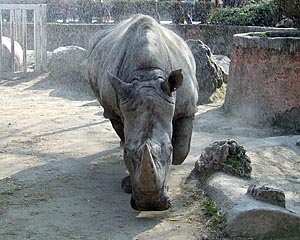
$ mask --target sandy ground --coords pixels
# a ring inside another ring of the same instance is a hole
[[[209,219],[204,215],[202,202],[203,198],[201,190],[196,187],[196,181],[186,181],[203,149],[213,141],[234,138],[248,150],[253,164],[254,181],[268,184],[274,182],[286,191],[289,199],[289,206],[295,211],[299,211],[300,148],[294,144],[300,135],[282,135],[281,130],[259,126],[248,126],[232,118],[224,116],[220,104],[200,106],[196,117],[191,151],[187,160],[180,166],[172,167],[169,180],[170,194],[173,199],[173,209],[163,212],[139,212],[132,210],[129,203],[130,195],[122,193],[120,181],[127,174],[122,158],[122,150],[119,146],[119,140],[108,120],[103,118],[103,110],[92,95],[86,83],[71,84],[67,79],[54,79],[44,74],[33,78],[9,80],[0,80],[0,235],[0,239],[86,239],[90,240],[107,239],[123,240],[132,239],[190,239],[194,240],[201,239],[206,235],[211,239],[215,238],[214,228],[210,228]],[[266,170],[271,172],[266,175]]]

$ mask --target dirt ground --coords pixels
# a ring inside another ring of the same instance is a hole
[[[163,212],[139,212],[132,210],[129,203],[131,196],[121,191],[121,179],[127,174],[122,158],[122,150],[119,145],[119,140],[108,121],[103,116],[103,111],[91,93],[86,83],[71,83],[66,79],[54,79],[45,74],[36,77],[7,80],[0,80],[0,232],[0,239],[85,239],[89,240],[110,239],[120,240],[135,239],[176,239],[195,240],[216,237],[215,229],[211,227],[209,219],[205,216],[202,202],[204,198],[200,189],[196,188],[196,180],[186,181],[203,149],[214,141],[233,138],[250,150],[249,155],[253,162],[255,181],[283,183],[279,186],[287,189],[291,208],[298,210],[300,206],[299,195],[300,175],[300,148],[294,144],[300,136],[294,135],[283,136],[280,130],[263,126],[248,126],[235,119],[224,116],[220,103],[200,106],[195,121],[191,152],[182,166],[172,166],[169,181],[169,189],[173,202],[173,209]],[[271,177],[265,177],[262,165],[271,167]],[[284,160],[284,166],[277,167],[280,160]]]

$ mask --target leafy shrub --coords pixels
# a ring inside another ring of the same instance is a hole
[[[298,0],[274,0],[275,5],[278,6],[280,12],[285,16],[293,20],[295,27],[300,27],[300,1]]]
[[[196,21],[200,21],[202,23],[206,23],[208,18],[209,13],[212,11],[212,5],[210,1],[209,2],[205,1],[199,1],[198,3],[197,1],[194,7],[193,16],[193,20]]]
[[[257,4],[250,4],[245,6],[241,8],[222,8],[214,10],[209,16],[208,22],[215,24],[233,25],[252,26],[275,26],[278,20],[278,9],[276,5],[271,1],[264,1]]]

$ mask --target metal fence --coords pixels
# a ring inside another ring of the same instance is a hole
[[[28,72],[28,61],[27,63],[28,46],[27,41],[29,32],[28,29],[28,25],[33,23],[33,35],[35,35],[29,39],[34,39],[33,50],[34,51],[33,58],[33,65],[30,71],[39,72],[45,70],[47,58],[47,32],[46,28],[47,24],[46,15],[46,4],[0,4],[0,75],[13,77],[19,74],[24,75]],[[16,51],[19,46],[23,49],[22,53],[18,57]],[[23,60],[19,62],[20,66],[20,69],[16,69],[16,61],[19,59]],[[4,48],[4,41],[10,42],[8,49]],[[5,50],[9,52],[10,57],[8,58],[7,54],[3,54]],[[5,64],[10,66],[9,70],[4,69]],[[5,32],[4,25],[7,28]]]

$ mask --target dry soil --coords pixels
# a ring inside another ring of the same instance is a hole
[[[103,110],[95,99],[86,83],[70,83],[70,78],[53,79],[46,73],[38,76],[0,81],[0,238],[5,240],[16,239],[20,240],[27,239],[85,239],[89,240],[108,239],[122,240],[133,239],[183,239],[188,240],[205,239],[205,235],[213,240],[217,235],[203,209],[203,196],[195,180],[187,181],[188,177],[203,149],[213,141],[234,138],[249,150],[249,156],[253,161],[254,181],[266,183],[279,182],[288,193],[293,208],[299,210],[299,192],[300,168],[299,147],[294,144],[300,136],[294,135],[283,135],[280,130],[263,126],[250,126],[224,114],[220,103],[200,106],[196,117],[191,151],[186,161],[180,166],[172,166],[169,182],[169,190],[173,200],[173,209],[163,212],[139,212],[132,210],[129,203],[130,195],[123,193],[121,189],[121,179],[127,174],[122,158],[122,149],[109,121],[103,117]],[[263,173],[267,170],[272,172],[266,177]]]

